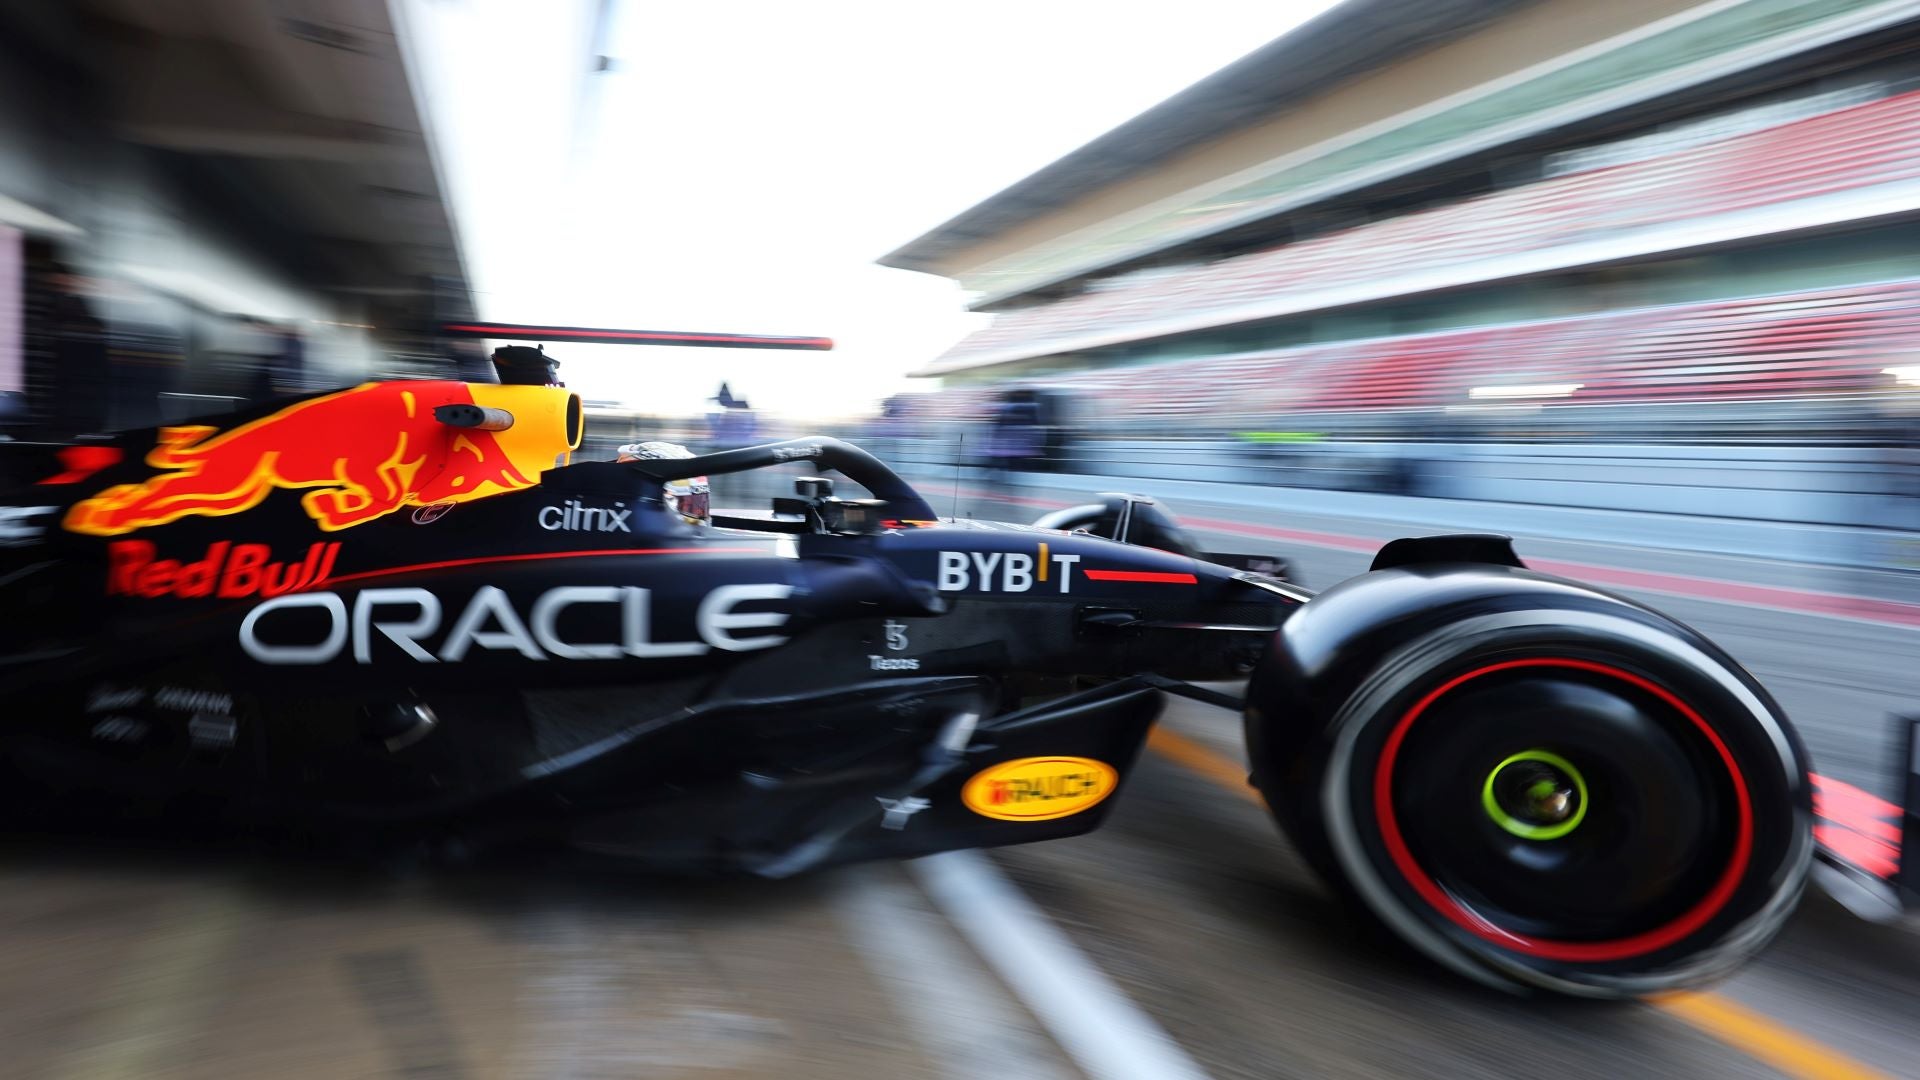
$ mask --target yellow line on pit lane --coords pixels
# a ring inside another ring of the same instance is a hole
[[[1708,992],[1688,991],[1646,999],[1650,1006],[1797,1080],[1891,1080],[1890,1077],[1812,1039],[1786,1029],[1779,1021],[1757,1014],[1720,995]],[[1156,724],[1148,738],[1149,749],[1252,803],[1263,805],[1259,794],[1247,781],[1247,769],[1235,760],[1187,737]]]
[[[1226,756],[1172,731],[1162,725],[1157,725],[1151,729],[1147,742],[1149,748],[1164,757],[1258,805],[1262,805],[1260,796],[1248,782],[1248,770]]]
[[[1891,1080],[1888,1076],[1815,1041],[1784,1028],[1778,1021],[1751,1011],[1721,995],[1706,992],[1688,991],[1648,999],[1648,1004],[1728,1044],[1786,1074],[1804,1080]]]

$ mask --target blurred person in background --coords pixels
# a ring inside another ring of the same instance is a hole
[[[1884,551],[1869,551],[1867,560],[1909,572],[1920,571],[1920,501],[1920,408],[1909,395],[1897,393],[1885,397],[1879,404],[1880,431],[1876,435],[1863,427],[1858,436],[1879,445],[1881,487],[1885,494],[1879,525],[1887,531]]]
[[[720,406],[719,411],[709,413],[709,451],[724,450],[753,445],[757,439],[758,429],[757,419],[748,401],[734,396],[728,383],[723,382],[712,400]]]
[[[306,358],[305,336],[292,324],[284,324],[278,330],[279,346],[274,373],[281,395],[298,394],[307,389]]]
[[[1068,471],[1066,463],[1072,451],[1072,392],[1057,388],[1038,388],[1030,392],[1036,405],[1037,422],[1040,427],[1040,452],[1034,467],[1046,471],[1059,472]]]
[[[453,377],[460,381],[472,383],[496,383],[500,381],[494,366],[488,354],[480,344],[475,342],[458,341],[451,343],[448,349],[449,360],[453,369]]]
[[[866,449],[885,460],[896,461],[903,459],[904,443],[912,436],[912,430],[907,395],[897,394],[882,400],[879,413],[869,428],[865,439]]]
[[[1016,390],[1008,392],[995,407],[984,454],[990,481],[999,484],[1009,483],[1013,470],[1030,468],[1044,448],[1045,435],[1041,406],[1036,394],[1030,390]]]
[[[160,396],[175,390],[185,364],[184,341],[175,321],[178,312],[159,297],[127,280],[101,282],[111,386],[110,426],[115,431],[153,426],[162,422]]]
[[[253,402],[258,403],[299,393],[305,388],[305,342],[299,331],[290,324],[275,325],[263,320],[249,319],[249,323],[263,331],[264,345],[267,350],[252,374],[249,396]]]
[[[75,272],[45,244],[33,244],[28,247],[25,297],[26,384],[34,418],[33,437],[56,442],[107,429],[110,374],[105,326],[95,313],[92,297],[94,281]]]

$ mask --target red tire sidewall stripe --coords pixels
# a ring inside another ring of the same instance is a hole
[[[1722,738],[1699,713],[1670,691],[1642,677],[1604,664],[1569,658],[1527,658],[1488,665],[1457,676],[1424,696],[1400,719],[1386,741],[1374,775],[1374,808],[1383,842],[1395,866],[1420,897],[1455,925],[1493,944],[1539,959],[1590,963],[1630,959],[1668,947],[1700,929],[1725,907],[1738,887],[1751,859],[1754,827],[1751,800],[1745,778]],[[1739,815],[1734,851],[1726,870],[1703,899],[1679,917],[1659,927],[1627,938],[1589,942],[1571,942],[1520,935],[1496,926],[1446,892],[1418,865],[1403,839],[1392,804],[1391,776],[1401,745],[1412,723],[1440,698],[1466,682],[1495,672],[1530,667],[1568,668],[1596,673],[1621,680],[1652,694],[1688,718],[1718,752],[1732,779]]]

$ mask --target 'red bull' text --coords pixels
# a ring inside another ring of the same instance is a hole
[[[108,546],[107,594],[119,596],[195,598],[221,598],[270,597],[315,587],[328,580],[340,547],[339,542],[317,542],[310,545],[300,560],[275,561],[269,544],[220,542],[212,543],[198,560],[159,559],[154,543],[143,540],[112,541]]]

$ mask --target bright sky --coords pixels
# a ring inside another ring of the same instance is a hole
[[[888,393],[930,386],[903,378],[982,321],[964,310],[964,295],[947,280],[874,266],[874,259],[1331,6],[1334,0],[1187,0],[1177,5],[1141,0],[976,0],[968,5],[874,0],[665,3],[613,0],[612,72],[585,75],[592,0],[407,0],[436,142],[483,319],[654,329],[830,335],[840,347],[828,354],[582,346],[550,347],[575,390],[661,413],[700,413],[722,379],[765,412],[827,418],[864,413]]]

